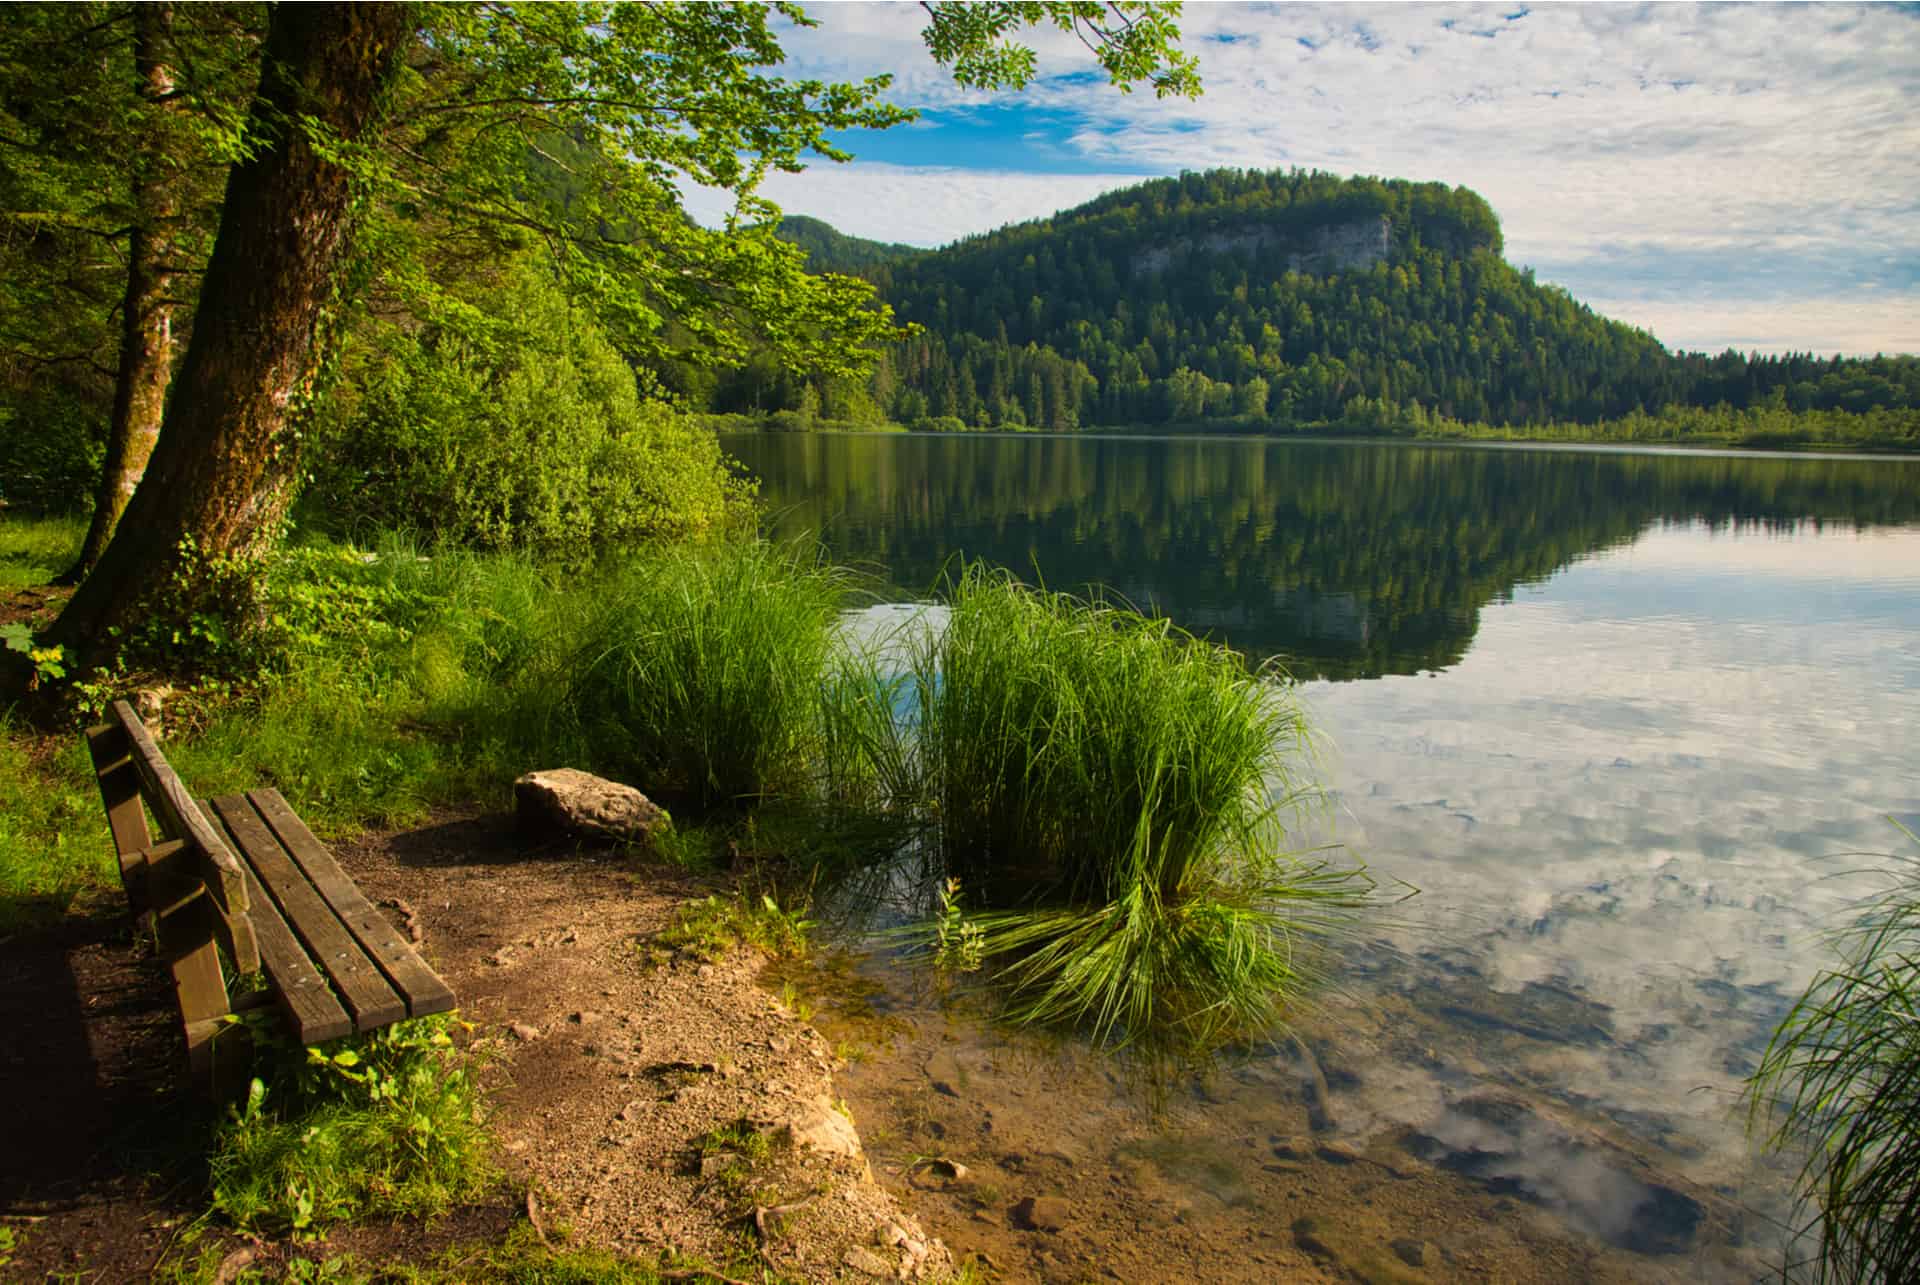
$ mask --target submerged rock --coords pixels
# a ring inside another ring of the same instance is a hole
[[[669,814],[636,789],[573,768],[530,772],[517,779],[514,786],[519,821],[523,829],[536,832],[557,830],[578,837],[652,846],[656,835],[672,826]]]

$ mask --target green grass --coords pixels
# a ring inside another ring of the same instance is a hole
[[[832,645],[832,628],[853,587],[847,574],[820,561],[814,550],[758,542],[668,550],[637,559],[605,583],[570,645],[556,702],[600,762],[703,811],[809,793],[822,742],[820,692]]]
[[[69,567],[77,556],[87,528],[87,518],[74,516],[34,517],[8,515],[0,517],[0,594],[46,584]]]
[[[1266,1030],[1310,978],[1311,945],[1365,903],[1372,884],[1361,871],[1287,854],[1285,819],[1312,791],[1300,772],[1309,759],[1307,730],[1284,675],[1249,670],[1239,655],[1184,635],[1168,622],[1092,601],[1036,591],[976,566],[964,569],[951,588],[947,628],[920,647],[912,672],[928,788],[939,819],[945,870],[983,910],[966,918],[984,955],[1013,993],[1012,1015],[1027,1021],[1084,1024],[1098,1040],[1122,1043],[1150,1030],[1199,1046]]]
[[[496,1178],[470,1058],[454,1047],[448,1032],[453,1019],[429,1016],[309,1049],[274,1046],[245,1103],[217,1133],[209,1162],[213,1212],[238,1230],[268,1234],[300,1233],[341,1221],[376,1215],[433,1216],[484,1194]]]
[[[1362,873],[1286,854],[1288,809],[1309,794],[1310,740],[1286,678],[1133,612],[1029,589],[975,566],[952,584],[949,625],[937,638],[884,655],[840,642],[840,615],[857,585],[809,548],[746,541],[635,552],[619,563],[562,577],[512,555],[433,554],[390,539],[369,550],[317,543],[285,551],[260,592],[251,630],[192,625],[188,640],[214,675],[170,694],[161,720],[169,755],[192,788],[204,795],[275,783],[323,833],[411,822],[441,804],[507,796],[508,782],[533,767],[580,766],[627,781],[723,828],[755,867],[764,855],[784,892],[832,877],[878,879],[907,844],[960,881],[960,911],[1024,1019],[1085,1025],[1101,1040],[1124,1042],[1153,1027],[1201,1044],[1269,1027],[1310,978],[1315,944],[1366,900]],[[10,906],[51,905],[111,876],[104,823],[82,799],[88,783],[77,752],[8,779],[13,806],[0,824],[0,889]],[[131,692],[137,676],[118,672],[86,676],[94,701]],[[726,933],[765,937],[758,913],[761,880]],[[691,831],[670,855],[692,865],[720,854]],[[27,738],[8,733],[0,745],[9,765],[25,764]]]
[[[1808,1154],[1796,1187],[1803,1221],[1796,1244],[1809,1244],[1805,1262],[1789,1263],[1789,1271],[1824,1281],[1900,1281],[1920,1279],[1920,854],[1889,859],[1889,887],[1863,904],[1857,922],[1836,938],[1839,964],[1818,974],[1775,1033],[1748,1087],[1752,1125],[1765,1128],[1770,1146],[1805,1148]]]
[[[39,759],[34,751],[42,744],[17,724],[0,718],[0,938],[59,919],[81,892],[115,886],[118,876],[110,838],[88,758],[77,737],[64,743],[50,760]]]

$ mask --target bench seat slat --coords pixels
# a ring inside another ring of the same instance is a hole
[[[250,870],[242,870],[251,901],[249,913],[266,972],[273,983],[274,998],[298,1043],[311,1044],[352,1034],[355,1023],[331,991],[269,896]]]
[[[210,815],[217,815],[261,885],[268,891],[287,923],[353,1017],[355,1029],[365,1032],[408,1016],[406,1005],[284,848],[244,796],[224,796],[210,801]]]
[[[383,974],[404,999],[410,1017],[449,1011],[456,1006],[453,992],[354,883],[276,789],[269,787],[249,792],[246,797]]]

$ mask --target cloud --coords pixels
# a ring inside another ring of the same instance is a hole
[[[973,184],[930,143],[925,168],[890,149],[888,172],[821,166],[778,184],[775,198],[822,217],[868,209],[860,234],[925,243],[1041,214],[1143,175],[1217,166],[1304,167],[1464,184],[1486,195],[1504,220],[1509,257],[1586,291],[1604,286],[1611,256],[1624,247],[1643,264],[1657,254],[1683,270],[1669,289],[1622,286],[1607,297],[1633,304],[1673,346],[1713,347],[1735,332],[1763,348],[1914,349],[1912,265],[1920,260],[1919,18],[1900,6],[1280,6],[1229,4],[1189,6],[1183,17],[1187,46],[1200,54],[1208,92],[1196,103],[1120,94],[1088,71],[1085,50],[1062,32],[1035,32],[1041,78],[1023,95],[994,97],[955,88],[920,45],[921,10],[906,4],[839,4],[817,8],[818,29],[788,33],[789,74],[841,79],[893,72],[892,100],[924,109],[936,125],[1037,112],[1063,122],[1037,141],[1080,167],[1072,182],[1023,182],[1007,174],[1062,166],[1060,158],[1035,158],[1011,125],[997,162],[968,161]],[[1792,305],[1756,307],[1757,286],[1739,259],[1773,265],[1783,251],[1795,256],[1792,286],[1769,285],[1768,298]],[[1906,266],[1878,273],[1876,255]],[[1895,288],[1862,310],[1862,296]]]

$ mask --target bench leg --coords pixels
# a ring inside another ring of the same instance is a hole
[[[231,1099],[243,1084],[249,1044],[243,1026],[228,1020],[229,1000],[217,945],[212,936],[211,918],[216,912],[209,899],[201,895],[156,916],[160,949],[172,974],[178,1008],[182,1018],[190,1070],[195,1085],[217,1100]]]

